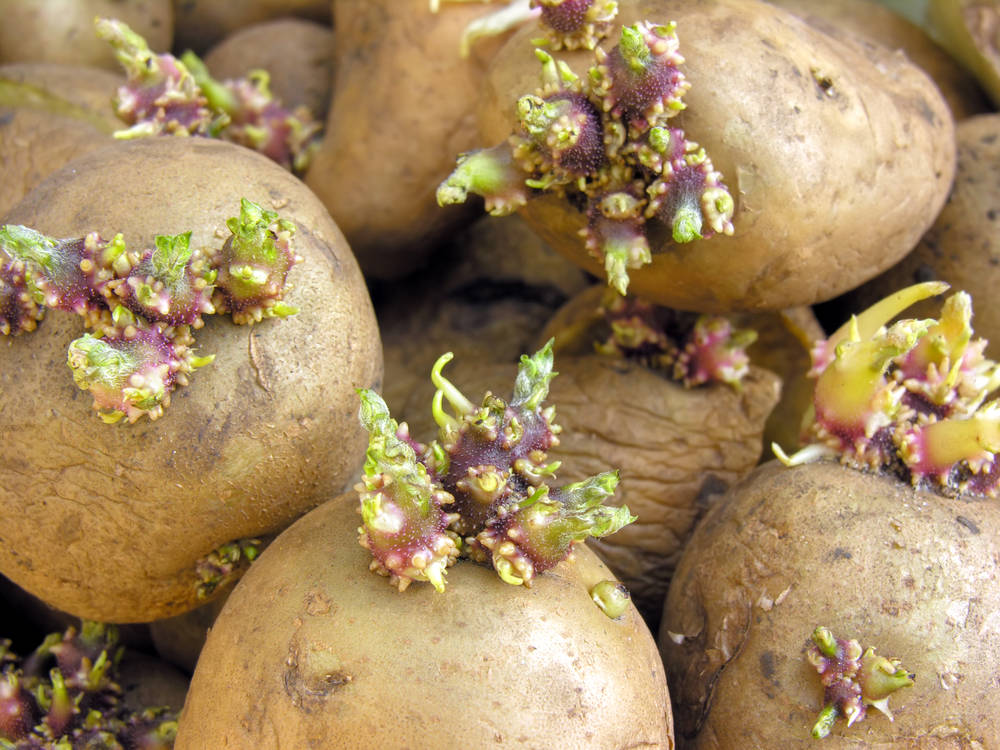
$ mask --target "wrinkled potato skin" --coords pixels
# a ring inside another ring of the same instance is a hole
[[[954,185],[947,202],[933,224],[912,253],[882,274],[836,301],[844,319],[896,291],[918,281],[941,280],[949,283],[953,292],[963,290],[972,295],[974,312],[973,325],[976,336],[992,342],[986,349],[987,356],[1000,359],[1000,305],[996,304],[996,292],[1000,277],[1000,135],[1000,114],[987,114],[968,119],[957,126],[958,162]],[[931,298],[907,309],[904,316],[919,318],[937,317],[942,298]]]
[[[333,30],[328,26],[304,19],[284,18],[255,24],[236,30],[211,48],[203,59],[213,77],[220,80],[242,78],[254,69],[263,69],[269,73],[270,91],[289,109],[305,106],[317,121],[323,122],[329,107],[334,69],[334,55]]]
[[[880,44],[892,51],[900,51],[929,75],[947,102],[956,121],[992,109],[976,80],[922,29],[899,14],[873,0],[768,0],[771,4],[787,9],[824,33],[858,44],[871,43]]]
[[[704,147],[736,200],[735,234],[677,245],[668,242],[665,226],[651,225],[653,263],[631,273],[629,291],[662,305],[701,312],[778,309],[826,300],[869,279],[910,251],[944,202],[954,172],[954,125],[946,104],[925,74],[901,56],[869,47],[873,60],[815,30],[786,11],[755,0],[623,0],[619,19],[622,24],[648,19],[660,22],[676,21],[685,74],[692,85],[684,100],[688,108],[670,122]],[[529,41],[540,34],[531,24],[516,34],[493,59],[478,111],[483,146],[498,143],[512,132],[515,98],[537,88],[540,68]],[[586,216],[552,195],[531,199],[521,213],[553,247],[601,277],[603,267],[588,255],[579,234]],[[592,65],[592,52],[559,53],[580,76]],[[618,32],[602,46],[616,44]]]
[[[0,217],[14,206],[26,193],[46,176],[77,156],[107,145],[112,131],[120,124],[111,107],[111,98],[123,80],[121,76],[102,69],[52,63],[11,63],[0,67],[0,174]]]
[[[145,38],[151,49],[158,52],[169,51],[173,42],[174,18],[170,0],[0,0],[0,62],[38,61],[99,67],[120,72],[120,67],[109,44],[97,37],[94,31],[94,19],[98,17],[117,18]]]
[[[492,39],[476,45],[469,60],[459,57],[459,39],[467,24],[492,10],[482,3],[443,3],[438,13],[430,13],[427,0],[335,0],[334,9],[336,76],[324,139],[306,175],[306,183],[321,198],[343,230],[367,278],[398,279],[421,267],[434,247],[455,228],[471,222],[481,208],[437,205],[436,189],[452,170],[458,154],[478,146],[473,108],[488,57],[500,42]]]
[[[506,585],[487,567],[462,560],[448,570],[446,591],[438,594],[428,583],[414,583],[403,593],[369,570],[370,555],[357,543],[357,494],[350,493],[324,504],[293,525],[265,551],[234,590],[210,632],[183,709],[175,749],[286,747],[301,750],[336,747],[351,748],[496,747],[555,748],[673,748],[669,699],[656,646],[633,606],[618,620],[610,620],[590,599],[589,588],[612,574],[584,546],[575,557],[538,577],[530,589]]]
[[[158,138],[124,143],[83,157],[48,178],[6,217],[6,222],[24,224],[60,238],[98,231],[106,238],[121,230],[130,247],[150,247],[155,235],[192,230],[192,246],[222,245],[225,219],[238,214],[241,196],[273,208],[297,225],[295,248],[306,259],[290,271],[287,301],[301,309],[297,316],[239,327],[223,316],[209,316],[195,335],[200,354],[216,354],[215,361],[191,375],[190,385],[176,389],[162,419],[107,426],[93,412],[90,395],[78,389],[66,364],[66,348],[83,330],[74,315],[51,310],[36,331],[4,342],[0,372],[0,431],[4,435],[5,459],[0,469],[0,572],[57,608],[81,617],[112,622],[147,621],[175,615],[197,606],[195,561],[227,541],[277,532],[349,480],[362,461],[367,438],[357,420],[357,387],[379,387],[382,368],[381,348],[371,304],[351,251],[324,209],[295,177],[260,155],[230,144],[206,139]]]
[[[736,486],[711,509],[695,531],[677,569],[664,610],[659,639],[677,712],[677,728],[680,746],[699,750],[754,747],[815,748],[810,732],[822,706],[823,688],[804,652],[815,626],[825,625],[841,638],[856,638],[915,674],[915,684],[890,696],[893,723],[876,710],[850,728],[839,720],[822,745],[831,748],[987,748],[1000,746],[1000,732],[996,720],[1000,704],[996,688],[996,656],[1000,651],[1000,574],[998,568],[1000,520],[994,500],[955,499],[917,490],[893,478],[850,470],[830,461],[789,469],[772,460]],[[687,636],[679,646],[670,633]]]

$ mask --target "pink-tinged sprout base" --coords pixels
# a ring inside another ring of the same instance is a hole
[[[214,356],[198,357],[192,351],[193,340],[186,327],[168,328],[138,320],[125,307],[119,306],[112,312],[113,325],[101,327],[97,335],[87,333],[69,344],[67,360],[77,386],[90,392],[94,399],[94,407],[104,422],[114,423],[124,419],[130,423],[145,415],[152,419],[159,419],[170,400],[170,394],[177,385],[187,385],[187,374],[211,362]]]
[[[875,707],[892,721],[892,714],[888,705],[888,697],[900,689],[912,685],[914,676],[901,667],[899,660],[877,656],[873,647],[863,651],[858,641],[835,638],[829,629],[818,626],[812,634],[812,642],[805,653],[808,661],[818,671],[824,690],[824,706],[811,732],[813,738],[820,739],[828,736],[837,719],[844,718],[848,727],[865,718],[868,706]]]
[[[599,41],[608,35],[611,29],[611,25],[618,12],[618,3],[614,0],[531,0],[531,8],[540,9],[540,19],[546,33],[545,44],[554,50],[594,49]]]
[[[290,287],[286,282],[289,269],[302,260],[291,247],[291,239],[296,230],[294,224],[279,218],[278,214],[244,198],[241,202],[240,216],[228,219],[226,223],[231,233],[216,257],[212,258],[212,266],[217,269],[216,293],[212,301],[218,312],[230,314],[237,325],[258,322],[264,318],[289,316],[299,311],[283,301],[284,296]]]
[[[987,399],[1000,385],[1000,366],[983,356],[986,341],[972,338],[972,300],[962,291],[945,300],[939,320],[891,320],[913,302],[944,291],[946,285],[929,283],[910,286],[854,317],[826,341],[814,345],[812,376],[816,378],[813,409],[804,430],[805,447],[790,457],[774,445],[775,454],[789,466],[831,456],[855,468],[893,472],[917,486],[926,486],[951,494],[997,495],[1000,476],[996,453],[1000,452],[1000,405]]]

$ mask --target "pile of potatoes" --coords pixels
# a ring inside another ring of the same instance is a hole
[[[999,748],[1000,548],[996,500],[971,491],[945,493],[828,460],[786,468],[773,455],[800,448],[815,408],[816,360],[895,317],[937,318],[945,282],[972,295],[976,338],[1000,340],[992,283],[1000,270],[1000,65],[998,0],[946,0],[907,4],[861,0],[315,0],[224,3],[207,0],[0,0],[0,225],[24,225],[53,238],[115,237],[138,252],[179,233],[210,258],[225,246],[244,198],[278,214],[291,228],[294,254],[285,300],[296,312],[239,325],[218,314],[192,327],[196,351],[214,358],[173,391],[162,416],[106,425],[67,366],[67,346],[85,331],[79,316],[51,308],[33,329],[0,338],[0,597],[5,603],[0,636],[28,654],[47,633],[85,620],[117,624],[130,653],[149,662],[126,678],[136,686],[165,669],[172,687],[143,698],[179,713],[157,748],[415,748],[441,744],[536,748],[785,748],[822,741],[840,747]],[[707,154],[732,198],[732,231],[678,243],[655,215],[645,220],[650,262],[629,267],[629,301],[669,321],[716,320],[747,336],[739,379],[694,385],[677,382],[652,358],[609,354],[616,329],[604,262],[584,239],[598,220],[571,189],[534,189],[511,216],[486,216],[482,197],[440,206],[438,191],[460,159],[524,133],[519,97],[552,94],[542,75],[557,69],[565,91],[583,91],[592,67],[644,20],[663,38],[675,29],[687,90],[668,122]],[[420,444],[434,440],[442,421],[430,370],[443,352],[455,353],[446,377],[477,405],[488,392],[509,399],[521,359],[549,343],[556,359],[548,397],[561,431],[549,452],[560,484],[618,470],[613,506],[627,506],[638,519],[612,536],[577,543],[571,556],[526,586],[511,586],[484,564],[461,560],[449,569],[444,592],[420,581],[401,592],[368,569],[372,557],[358,542],[358,490],[370,438],[359,420],[359,390],[374,389]],[[127,72],[94,30],[94,17],[124,20],[158,54],[196,52],[219,82],[262,70],[277,101],[309,112],[319,131],[297,175],[251,148],[202,134],[125,137],[115,109]],[[886,699],[864,691],[860,716],[847,715],[818,676],[824,627],[836,636],[837,659],[860,641],[911,682]],[[539,13],[576,7],[605,52],[548,41]],[[0,746],[56,746],[51,727],[19,728],[0,718]],[[873,327],[847,322],[888,295],[924,283]],[[15,272],[0,271],[0,327],[16,315]],[[15,670],[0,639],[0,710],[16,686]],[[1000,441],[990,433],[973,474],[991,475]],[[629,599],[611,613],[598,604],[609,582]],[[564,66],[547,68],[540,46]]]

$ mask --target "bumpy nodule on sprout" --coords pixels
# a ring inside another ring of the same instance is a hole
[[[590,536],[606,536],[634,520],[628,509],[604,506],[619,482],[615,471],[562,487],[550,488],[558,462],[547,462],[547,449],[557,442],[552,407],[542,408],[553,373],[552,340],[532,356],[523,355],[509,403],[487,392],[479,408],[440,373],[452,354],[444,354],[433,367],[432,380],[437,387],[431,411],[439,427],[438,439],[425,446],[412,439],[405,424],[397,425],[380,396],[361,389],[361,421],[370,436],[363,482],[356,487],[360,495],[363,524],[360,530],[361,544],[373,553],[372,570],[387,576],[402,590],[413,580],[428,580],[440,591],[444,586],[443,572],[462,551],[478,562],[490,562],[504,582],[529,586],[534,577],[569,557],[575,544]],[[455,414],[445,411],[445,400]]]
[[[451,527],[465,537],[481,529],[491,514],[512,498],[523,497],[529,487],[536,487],[558,469],[558,462],[548,462],[547,450],[558,443],[559,427],[553,423],[554,407],[542,408],[553,373],[552,340],[534,355],[522,357],[515,382],[514,393],[509,403],[488,392],[478,407],[442,375],[442,369],[452,358],[450,354],[443,355],[435,364],[431,376],[437,390],[434,397],[433,414],[439,428],[438,444],[440,455],[435,474],[445,489],[455,498],[454,510],[460,516]],[[444,401],[453,409],[454,415],[445,412]]]
[[[588,224],[581,233],[588,251],[604,266],[609,285],[625,295],[631,271],[652,262],[653,256],[647,234],[647,221],[665,223],[675,244],[732,232],[735,202],[704,149],[686,138],[683,130],[665,126],[684,106],[682,98],[689,86],[678,66],[683,63],[674,26],[643,22],[622,29],[620,41],[609,53],[595,47],[595,64],[583,79],[545,50],[534,51],[542,65],[540,88],[513,101],[518,118],[517,131],[503,144],[460,156],[456,170],[438,187],[437,198],[440,205],[466,202],[469,192],[482,196],[491,215],[504,215],[520,208],[532,197],[547,191],[583,208]],[[612,15],[613,3],[539,0],[543,20],[550,16],[570,24],[589,14]]]
[[[74,312],[82,316],[86,325],[95,326],[107,313],[106,297],[110,295],[109,285],[118,269],[122,268],[122,258],[125,248],[122,235],[117,235],[110,241],[105,241],[95,232],[81,238],[55,239],[22,225],[5,225],[0,228],[0,248],[7,257],[4,277],[17,292],[12,294],[13,315],[27,315],[29,319],[41,320],[40,307]],[[30,294],[30,301],[24,299],[23,292]],[[21,324],[20,330],[31,330]],[[11,324],[11,330],[19,330]]]
[[[168,328],[143,322],[121,305],[112,312],[113,324],[102,328],[97,335],[87,333],[69,344],[67,361],[77,386],[91,393],[94,399],[94,407],[105,422],[112,423],[125,419],[131,423],[146,414],[151,420],[158,418],[169,403],[171,393],[176,386],[187,384],[187,374],[211,361],[214,357],[197,357],[191,350],[192,339],[186,327]]]
[[[892,714],[888,705],[889,696],[901,688],[913,685],[914,675],[901,668],[899,660],[877,656],[873,647],[863,651],[858,641],[835,638],[829,629],[818,626],[812,634],[812,642],[806,652],[807,658],[819,674],[824,690],[824,706],[812,730],[812,736],[818,739],[828,736],[837,718],[845,718],[848,727],[865,718],[868,706],[876,707],[892,721]]]
[[[597,43],[610,32],[611,23],[618,13],[618,3],[614,0],[531,0],[531,7],[540,9],[540,21],[546,33],[546,42],[553,50],[568,49],[594,49]]]
[[[215,313],[211,298],[217,272],[209,266],[209,258],[190,247],[191,232],[173,236],[161,235],[155,237],[155,249],[146,250],[142,255],[126,253],[130,268],[124,277],[114,281],[111,285],[126,307],[149,321],[162,322],[170,326],[189,325],[198,328],[203,324],[201,315]]]
[[[112,46],[117,59],[127,73],[127,83],[118,90],[115,104],[117,116],[131,127],[115,133],[117,138],[135,138],[164,133],[171,134],[176,133],[206,135],[212,130],[215,116],[208,106],[208,102],[186,66],[170,54],[156,54],[151,51],[145,39],[120,20],[98,18],[95,22],[95,29],[98,36]]]
[[[218,270],[216,281],[216,293],[213,303],[218,311],[231,313],[234,322],[241,324],[257,322],[266,317],[285,317],[297,313],[298,309],[284,302],[284,296],[290,287],[286,282],[288,272],[294,265],[302,260],[291,247],[291,239],[295,232],[295,224],[279,218],[278,214],[244,198],[241,202],[241,214],[226,221],[231,234],[211,264]]]
[[[13,335],[34,330],[44,317],[44,307],[38,304],[28,285],[26,264],[23,260],[8,259],[0,265],[0,335]]]
[[[970,297],[960,291],[944,303],[940,320],[890,320],[916,301],[943,292],[948,285],[932,281],[904,289],[854,317],[827,340],[814,345],[812,376],[816,378],[813,414],[806,431],[807,446],[789,458],[775,445],[775,453],[787,464],[802,463],[829,455],[857,468],[894,471],[915,485],[927,485],[952,494],[964,492],[996,496],[1000,475],[996,456],[1000,449],[1000,402],[984,400],[1000,385],[1000,366],[983,356],[986,341],[972,338]]]
[[[447,528],[458,517],[442,507],[453,503],[452,496],[434,483],[408,441],[399,437],[400,425],[390,417],[388,409],[381,397],[371,390],[363,389],[358,391],[361,399],[360,421],[370,434],[362,482],[356,488],[360,496],[362,524],[359,530],[361,544],[373,554],[372,570],[386,576],[401,592],[414,580],[429,581],[439,593],[445,589],[445,571],[459,555],[459,538]]]
[[[124,704],[122,690],[114,676],[123,650],[117,644],[117,630],[112,626],[83,621],[81,628],[70,627],[65,633],[48,635],[35,651],[23,660],[9,651],[10,641],[0,642],[0,649],[4,652],[3,673],[0,677],[0,747],[15,750],[69,750],[73,748],[142,748],[146,750],[168,750],[173,744],[177,729],[176,716],[167,708],[149,708],[136,712]]]

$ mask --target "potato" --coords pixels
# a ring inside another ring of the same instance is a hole
[[[110,135],[120,124],[111,108],[111,98],[122,81],[121,77],[103,69],[56,63],[10,63],[0,67],[0,165],[4,178],[0,183],[0,215],[4,214],[44,177],[74,158],[109,143]]]
[[[686,109],[668,122],[704,148],[735,199],[734,234],[677,244],[669,240],[669,228],[655,220],[647,222],[653,262],[630,272],[630,291],[653,302],[680,309],[707,312],[780,309],[825,300],[876,275],[911,250],[943,204],[954,172],[954,127],[946,105],[928,77],[905,58],[869,47],[866,56],[805,24],[790,13],[757,0],[623,0],[616,24],[676,22],[684,73],[692,87],[684,97]],[[540,29],[530,24],[515,35],[493,59],[478,110],[482,145],[498,144],[514,131],[514,101],[538,87],[540,65],[532,50]],[[523,216],[556,250],[602,276],[604,264],[589,256],[579,232],[587,224],[584,212],[545,192],[520,209]],[[556,54],[579,75],[586,75],[595,58],[589,51]],[[602,46],[614,45],[619,39],[616,31]]]
[[[989,110],[990,106],[977,81],[922,29],[899,14],[872,0],[839,0],[832,2],[825,0],[767,0],[773,4],[791,11],[823,32],[856,44],[868,42],[880,44],[891,50],[901,52],[930,76],[946,100],[956,121]]]
[[[678,565],[663,613],[660,641],[676,712],[678,738],[687,748],[817,747],[809,734],[823,705],[823,686],[803,653],[815,626],[826,625],[839,637],[856,639],[915,674],[914,684],[888,697],[894,722],[869,707],[868,717],[850,727],[839,720],[821,746],[832,748],[984,748],[1000,746],[1000,727],[995,719],[1000,705],[995,685],[1000,649],[1000,578],[997,567],[1000,520],[994,501],[954,498],[916,490],[892,477],[855,471],[829,461],[788,469],[772,460],[737,485],[710,510],[696,530]]]
[[[200,54],[227,35],[241,28],[260,22],[288,16],[307,19],[321,23],[330,23],[330,0],[246,0],[237,3],[214,0],[172,0],[175,23],[175,47],[180,50],[191,49]]]
[[[931,31],[952,54],[959,61],[976,77],[995,105],[1000,103],[1000,53],[997,42],[997,29],[1000,22],[1000,6],[993,0],[929,0],[926,13],[926,21]]]
[[[393,413],[404,419],[416,414],[421,425],[427,420],[434,389],[429,376],[435,360],[447,350],[455,353],[452,374],[461,383],[467,366],[488,362],[514,365],[523,353],[536,350],[537,331],[563,301],[589,283],[579,268],[547,247],[517,215],[494,220],[481,218],[436,253],[428,268],[405,279],[376,285],[373,293],[382,337],[385,360],[385,383],[381,394]]]
[[[178,389],[161,420],[105,425],[91,409],[91,396],[77,388],[66,365],[68,343],[82,333],[77,317],[53,310],[33,333],[12,337],[0,351],[0,427],[8,450],[0,471],[0,572],[52,605],[79,616],[110,622],[147,621],[179,614],[200,604],[198,562],[225,543],[275,533],[351,479],[363,459],[366,436],[356,419],[357,387],[379,387],[382,369],[381,349],[370,299],[350,250],[324,208],[299,180],[264,157],[228,143],[196,138],[156,138],[120,143],[80,158],[44,181],[7,216],[5,222],[28,225],[58,238],[99,231],[105,238],[122,231],[129,247],[151,247],[154,235],[192,231],[193,247],[221,245],[226,219],[237,214],[242,196],[276,210],[298,228],[292,245],[305,261],[290,269],[287,302],[301,309],[297,315],[240,327],[219,315],[209,316],[195,335],[199,354],[215,354],[215,361],[191,375],[190,386]]]
[[[975,328],[990,343],[986,353],[993,358],[1000,357],[1000,306],[994,303],[996,284],[1000,282],[1000,238],[997,233],[1000,214],[1000,114],[985,114],[964,121],[957,126],[958,156],[955,182],[947,202],[932,226],[922,238],[914,251],[874,279],[826,306],[842,318],[851,312],[865,308],[893,291],[914,283],[936,279],[968,292],[975,301]],[[930,317],[936,309],[936,303],[929,300],[916,304],[908,314],[918,317]]]
[[[498,41],[476,44],[469,60],[459,57],[459,38],[469,22],[489,12],[482,3],[443,3],[438,13],[430,12],[427,0],[338,0],[333,4],[335,23],[336,76],[324,139],[305,178],[342,228],[367,278],[398,279],[422,266],[432,249],[456,228],[470,222],[475,213],[467,208],[437,206],[435,189],[452,168],[453,155],[477,145],[473,109],[485,63]]]
[[[218,80],[242,78],[255,68],[268,71],[270,90],[290,111],[300,106],[306,107],[317,121],[323,121],[329,107],[334,70],[333,61],[333,31],[327,26],[310,20],[294,18],[280,18],[243,27],[234,31],[216,44],[205,54],[204,61],[213,77]]]
[[[213,626],[196,668],[180,720],[176,750],[231,747],[358,748],[418,748],[430,746],[564,748],[672,748],[670,705],[660,661],[649,634],[633,606],[613,621],[590,600],[589,589],[612,574],[582,545],[574,558],[539,576],[530,589],[506,585],[488,568],[466,561],[449,568],[447,589],[439,594],[429,585],[415,584],[402,593],[368,570],[370,554],[357,543],[357,495],[345,495],[321,505],[287,530],[265,551],[234,590]]]
[[[119,66],[110,47],[94,34],[94,19],[98,17],[116,17],[145,37],[154,50],[168,50],[173,44],[174,18],[171,0],[63,0],[0,0],[0,62],[48,62],[100,67],[118,72]]]

